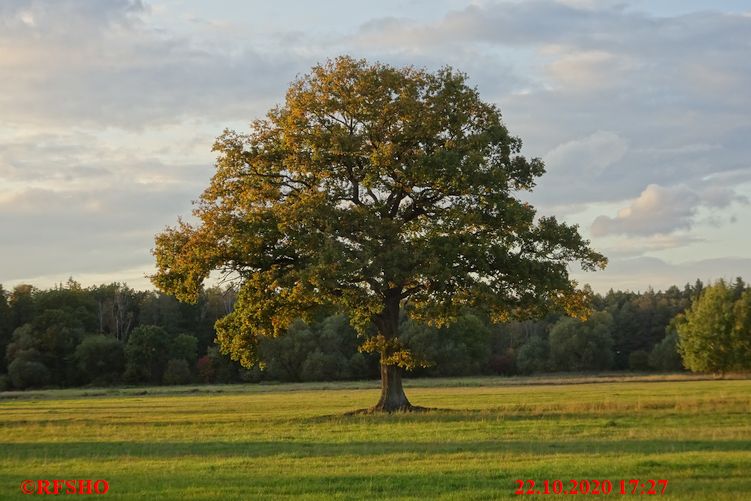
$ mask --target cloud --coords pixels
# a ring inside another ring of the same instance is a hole
[[[744,195],[737,194],[733,189],[720,186],[710,186],[702,192],[700,196],[702,203],[709,207],[724,209],[735,203],[744,204],[749,204],[749,198]]]
[[[638,25],[644,16],[623,13],[618,7],[607,7],[595,10],[549,1],[532,0],[520,2],[500,2],[469,6],[463,9],[451,11],[437,22],[421,23],[401,18],[389,17],[373,20],[363,25],[354,38],[355,42],[370,44],[377,42],[387,46],[422,45],[450,45],[456,42],[478,42],[514,45],[543,44],[566,42],[572,39],[595,39],[601,41],[612,33],[618,33]]]
[[[95,34],[117,27],[130,27],[139,22],[139,17],[148,10],[141,0],[109,0],[94,2],[86,0],[5,0],[0,6],[0,18],[5,36],[55,40],[83,40]],[[66,23],[60,23],[62,18]]]
[[[592,235],[597,237],[609,235],[632,235],[636,236],[665,235],[681,230],[688,230],[693,226],[695,216],[701,206],[713,209],[724,209],[735,203],[747,204],[749,199],[729,188],[708,186],[698,193],[682,185],[667,188],[650,183],[628,207],[620,209],[615,217],[600,216],[595,219],[591,227]]]
[[[667,234],[682,229],[689,229],[692,223],[692,219],[697,210],[700,199],[695,193],[685,187],[667,188],[651,184],[627,207],[621,209],[615,217],[601,216],[597,217],[593,223],[591,229],[593,236],[603,236],[611,234],[642,235]]]
[[[628,148],[628,142],[617,134],[610,131],[598,131],[586,137],[569,141],[557,146],[545,155],[547,170],[550,174],[558,176],[588,176],[600,174],[609,166],[623,158]]]
[[[546,172],[539,181],[534,192],[528,196],[529,201],[538,206],[545,212],[563,215],[577,212],[585,208],[587,203],[596,200],[611,198],[613,189],[610,185],[611,170],[621,164],[629,149],[629,141],[615,132],[599,130],[585,136],[566,141],[556,146],[542,156],[546,166]]]
[[[620,87],[623,78],[634,72],[635,68],[638,64],[635,58],[617,55],[610,52],[599,50],[586,50],[582,51],[567,51],[548,65],[547,70],[554,84],[571,92],[586,93]]]
[[[184,188],[154,187],[136,183],[123,183],[119,188],[108,186],[105,192],[87,191],[54,191],[43,189],[31,189],[0,199],[0,234],[5,235],[2,248],[9,258],[0,263],[0,283],[33,276],[59,274],[68,276],[84,273],[103,273],[138,265],[149,267],[152,260],[148,250],[153,246],[153,236],[167,224],[174,224],[175,214],[188,212],[191,200],[196,194]]]
[[[58,270],[49,274],[24,276],[3,282],[4,289],[9,290],[20,284],[31,284],[42,288],[66,282],[71,277],[85,287],[116,281],[127,285],[137,290],[146,290],[154,288],[147,277],[155,272],[154,264],[150,263],[128,268],[115,268],[109,269],[105,272],[79,272],[74,274],[62,272]]]
[[[167,33],[151,24],[148,11],[141,2],[124,0],[100,2],[64,0],[42,2],[14,1],[0,8],[0,73],[14,76],[0,80],[0,106],[5,123],[27,126],[117,127],[139,129],[155,124],[175,124],[189,119],[246,120],[265,111],[267,102],[281,95],[292,75],[309,64],[307,59],[291,52],[261,54],[249,46],[239,49],[221,43],[211,44]]]
[[[7,257],[0,265],[0,279],[77,275],[149,268],[153,233],[187,212],[211,174],[211,140],[226,126],[240,129],[282,99],[289,82],[316,62],[344,53],[397,65],[410,64],[434,69],[448,64],[468,73],[484,99],[498,104],[512,133],[524,139],[524,154],[543,157],[548,168],[529,200],[543,211],[588,225],[596,216],[595,239],[615,248],[613,263],[644,250],[665,252],[700,241],[708,218],[745,224],[750,216],[748,138],[751,134],[751,59],[747,57],[751,16],[706,10],[682,15],[649,13],[653,3],[585,0],[532,0],[520,2],[478,2],[447,10],[458,2],[388,3],[358,8],[315,10],[315,27],[302,9],[292,20],[278,15],[283,6],[252,9],[195,8],[130,0],[6,0],[0,3],[0,88],[0,225]],[[714,256],[725,243],[704,241],[691,249],[715,246]],[[622,207],[620,213],[598,211],[599,204]],[[609,274],[610,280],[631,280],[628,275]]]
[[[694,283],[697,278],[707,283],[723,278],[730,280],[751,270],[751,258],[741,257],[730,257],[696,260],[673,263],[654,257],[638,257],[627,259],[612,259],[604,271],[593,273],[574,272],[572,276],[582,284],[588,283],[597,291],[603,293],[612,288],[620,288],[625,290],[644,291],[649,287],[664,290],[673,285],[681,286],[687,283]]]
[[[177,215],[190,213],[191,200],[197,199],[213,170],[208,163],[167,163],[145,150],[137,153],[127,148],[119,148],[89,133],[68,132],[59,134],[33,134],[19,135],[0,144],[0,233],[3,237],[3,259],[0,263],[0,283],[40,276],[79,276],[86,273],[106,273],[135,266],[151,269],[153,259],[149,253],[155,233],[176,220]]]
[[[645,236],[636,236],[632,235],[627,238],[618,240],[617,245],[598,248],[610,259],[616,259],[631,258],[643,255],[648,252],[663,251],[679,248],[707,241],[703,238],[697,237],[686,233],[680,233],[676,234],[660,234]]]

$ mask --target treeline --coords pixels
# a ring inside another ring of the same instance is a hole
[[[358,352],[359,339],[344,315],[324,315],[309,324],[297,320],[282,337],[262,341],[260,349],[265,365],[246,370],[220,353],[214,342],[214,321],[231,311],[236,296],[232,288],[207,288],[196,304],[179,303],[174,298],[150,291],[137,291],[119,283],[84,288],[72,280],[45,291],[23,284],[7,292],[0,286],[0,365],[0,390],[91,385],[216,383],[273,381],[306,381],[377,378],[379,373],[377,357]],[[416,376],[451,376],[485,374],[513,375],[555,371],[649,370],[668,371],[682,370],[689,356],[679,354],[678,329],[690,333],[685,321],[692,316],[690,308],[706,289],[700,280],[685,287],[639,293],[611,291],[604,295],[594,294],[594,313],[584,322],[554,314],[540,320],[493,325],[480,314],[467,310],[452,326],[434,328],[403,319],[400,336],[419,358],[431,363],[414,371]],[[748,286],[739,278],[732,284],[721,283],[727,301],[737,301],[744,295],[751,298]],[[705,366],[716,371],[717,364]]]

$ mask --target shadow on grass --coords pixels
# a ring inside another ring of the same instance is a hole
[[[0,458],[15,459],[30,459],[42,457],[47,459],[116,458],[125,456],[150,458],[155,457],[203,456],[272,457],[277,456],[300,457],[328,457],[352,455],[361,456],[373,456],[397,454],[416,454],[420,455],[474,453],[525,454],[529,455],[570,454],[592,454],[617,455],[631,453],[647,454],[701,452],[751,451],[751,440],[683,440],[679,441],[659,440],[608,440],[598,441],[589,439],[580,441],[518,441],[512,440],[421,442],[408,441],[370,442],[363,441],[339,443],[286,440],[268,441],[154,442],[67,442],[45,443],[0,443]]]

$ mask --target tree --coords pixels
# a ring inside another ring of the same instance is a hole
[[[678,339],[677,332],[669,327],[668,333],[662,341],[655,346],[649,356],[649,365],[654,369],[662,371],[679,371],[683,369],[680,355],[677,347]]]
[[[34,290],[33,300],[36,312],[44,312],[52,310],[57,310],[75,318],[78,325],[86,331],[92,332],[98,327],[95,312],[95,303],[88,290],[82,288],[80,284],[71,277],[64,283],[57,284],[52,288],[45,290]]]
[[[490,355],[489,330],[478,317],[470,313],[465,313],[454,322],[447,326],[439,328],[424,325],[409,321],[400,330],[400,337],[413,353],[422,360],[430,363],[430,367],[425,368],[425,373],[434,376],[454,376],[479,374],[488,364]]]
[[[11,325],[11,331],[19,327],[32,321],[36,313],[34,301],[34,296],[37,291],[34,287],[28,284],[22,284],[15,286],[9,297],[8,302],[10,307]]]
[[[613,318],[608,312],[595,312],[590,318],[583,322],[572,318],[564,318],[560,320],[551,328],[549,339],[551,361],[555,369],[566,371],[606,370],[611,368],[614,360],[612,346]]]
[[[650,353],[644,350],[634,350],[629,356],[629,369],[633,371],[646,371],[650,369],[649,361]]]
[[[183,359],[190,365],[195,365],[197,358],[197,347],[198,341],[196,337],[188,334],[179,334],[171,341],[170,352],[170,358],[175,359]]]
[[[722,279],[714,284],[704,287],[701,294],[675,323],[679,337],[678,348],[685,367],[692,371],[722,373],[735,370],[751,370],[751,290],[739,294]]]
[[[24,353],[9,364],[8,371],[10,379],[14,387],[18,389],[24,389],[34,387],[41,387],[47,385],[51,378],[50,373],[46,366],[42,363],[38,361],[34,355],[30,353]]]
[[[6,291],[0,283],[0,373],[6,372],[7,366],[5,355],[7,345],[9,344],[11,338],[12,328],[11,308],[8,304]]]
[[[317,348],[317,337],[313,330],[304,322],[298,319],[291,324],[285,333],[278,336],[273,341],[269,340],[263,343],[260,349],[264,359],[268,362],[268,371],[272,379],[290,381],[303,381],[303,368],[306,360],[310,354],[315,352]]]
[[[219,351],[217,347],[209,347],[206,355],[202,357],[197,361],[196,368],[199,376],[204,382],[211,383],[228,383],[237,379],[237,371],[236,363],[232,362],[227,356],[223,356]]]
[[[123,372],[125,365],[124,345],[117,338],[101,335],[86,336],[77,347],[74,356],[79,368],[90,382],[101,384],[110,383],[119,379]]]
[[[517,360],[517,367],[521,373],[526,374],[537,372],[543,372],[548,369],[549,346],[547,340],[538,335],[533,335],[519,350]]]
[[[147,382],[158,384],[162,379],[166,364],[170,357],[170,336],[162,327],[152,325],[138,326],[130,334],[125,349],[126,365],[125,378],[133,382]]]
[[[735,302],[733,307],[734,321],[732,340],[734,349],[734,367],[739,370],[746,371],[751,370],[751,289],[746,289],[738,298]]]
[[[96,313],[98,328],[98,332],[111,334],[119,341],[126,342],[130,331],[135,327],[138,314],[137,305],[139,293],[130,288],[125,284],[115,282],[110,284],[89,288],[90,295],[94,298],[96,305]]]
[[[163,378],[163,383],[167,385],[176,385],[189,383],[191,379],[191,374],[187,360],[180,358],[182,359],[170,359],[167,364]]]
[[[18,328],[13,332],[11,341],[7,347],[6,354],[9,365],[24,352],[32,350],[39,355],[34,362],[41,362],[48,370],[52,381],[59,385],[74,384],[76,377],[75,365],[71,363],[75,349],[82,337],[84,332],[78,319],[73,313],[58,309],[49,309],[35,315],[31,321]]]
[[[433,73],[411,67],[399,68],[343,57],[317,66],[290,85],[284,104],[269,111],[265,119],[254,121],[248,134],[225,131],[213,146],[218,155],[216,171],[193,213],[200,222],[194,225],[181,221],[156,236],[154,253],[158,271],[150,278],[159,289],[185,301],[197,301],[204,281],[214,269],[237,280],[239,288],[234,310],[215,324],[221,349],[248,367],[257,362],[259,339],[280,334],[296,317],[306,318],[324,304],[346,313],[364,341],[361,349],[380,353],[381,397],[374,410],[394,411],[412,408],[402,388],[402,372],[418,362],[399,339],[399,314],[408,302],[411,317],[440,325],[455,319],[463,308],[471,307],[496,320],[542,313],[555,305],[582,312],[583,294],[569,277],[567,265],[577,260],[586,271],[603,267],[607,259],[590,249],[576,227],[560,223],[553,217],[537,217],[534,208],[517,196],[532,189],[545,168],[542,160],[521,156],[522,141],[509,133],[496,106],[483,102],[464,74],[445,68]]]

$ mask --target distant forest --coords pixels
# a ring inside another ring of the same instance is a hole
[[[84,288],[72,279],[46,291],[24,284],[7,291],[0,287],[0,390],[48,387],[284,381],[311,381],[378,378],[379,372],[378,356],[357,352],[360,341],[345,316],[328,311],[309,323],[297,320],[282,337],[264,340],[259,348],[265,364],[247,370],[221,353],[214,344],[214,322],[232,310],[236,294],[231,287],[206,289],[195,305],[183,303],[154,291],[137,291],[119,283]],[[438,329],[403,319],[399,336],[413,352],[431,365],[414,370],[412,376],[515,375],[541,372],[626,370],[641,371],[683,371],[674,321],[700,296],[705,286],[698,280],[681,288],[674,286],[664,291],[629,292],[611,291],[604,295],[593,294],[593,314],[583,322],[554,313],[541,320],[516,321],[495,325],[469,309],[452,324]],[[740,277],[727,285],[733,296],[740,297],[749,288]]]

